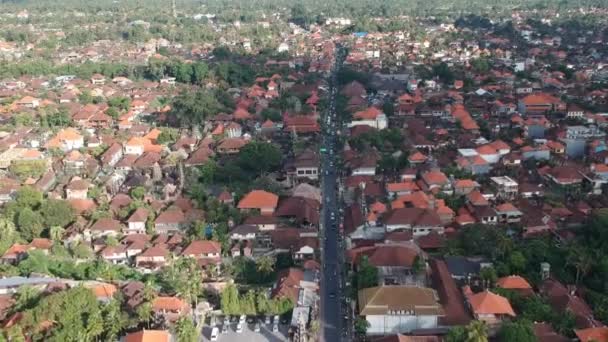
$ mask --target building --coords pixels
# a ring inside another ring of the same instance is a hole
[[[428,288],[401,286],[381,286],[359,290],[358,296],[360,315],[364,317],[369,324],[367,335],[383,335],[401,333],[408,333],[418,329],[433,329],[438,327],[439,318],[445,315],[435,290]]]
[[[353,115],[353,119],[348,125],[348,127],[352,127],[360,125],[366,125],[380,130],[388,128],[388,120],[386,116],[382,111],[375,107],[369,107],[368,109],[361,111],[357,112]]]
[[[515,317],[516,315],[507,298],[501,296],[493,293],[488,290],[475,294],[467,294],[467,301],[476,319],[485,322],[490,325],[498,324],[507,318]]]
[[[237,207],[241,210],[258,210],[263,215],[269,216],[273,214],[277,208],[278,202],[278,196],[272,193],[261,190],[254,190],[246,194],[239,202]]]
[[[490,179],[494,188],[496,189],[496,195],[498,198],[509,199],[516,197],[519,191],[517,182],[511,178],[507,176],[502,176],[500,177],[491,177]]]

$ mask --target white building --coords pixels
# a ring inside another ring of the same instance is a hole
[[[438,318],[444,315],[444,311],[438,300],[438,296],[433,289],[427,288],[404,286],[383,286],[364,289],[358,292],[360,315],[365,317],[369,324],[367,335],[387,335],[410,332],[417,329],[433,329],[438,327]]]

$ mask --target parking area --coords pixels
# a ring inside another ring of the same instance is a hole
[[[278,324],[278,331],[273,331],[274,324],[267,324],[263,321],[259,320],[254,321],[250,319],[246,323],[242,324],[242,332],[237,332],[238,321],[233,320],[224,328],[225,322],[221,319],[216,319],[214,326],[218,328],[219,334],[215,341],[222,342],[236,342],[240,341],[253,342],[282,342],[288,340],[288,332],[289,328],[288,324]],[[211,337],[213,326],[205,325],[202,332],[203,341],[211,341]],[[254,331],[256,324],[260,327],[258,332]]]

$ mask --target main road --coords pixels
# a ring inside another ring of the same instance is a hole
[[[343,60],[343,49],[337,46],[336,61],[329,79],[329,106],[323,116],[322,145],[324,149],[321,159],[322,169],[321,180],[323,203],[321,215],[322,219],[322,267],[321,290],[321,341],[328,342],[338,342],[342,340],[342,322],[343,316],[341,310],[342,293],[344,281],[341,268],[342,251],[339,247],[339,223],[340,217],[338,208],[337,183],[339,175],[336,169],[336,153],[337,133],[340,129],[340,124],[336,114],[337,74]]]

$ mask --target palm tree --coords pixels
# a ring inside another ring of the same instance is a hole
[[[481,321],[472,321],[466,328],[466,342],[488,342],[487,331],[487,327],[485,323]]]
[[[49,230],[49,235],[50,239],[56,242],[59,241],[61,241],[65,230],[63,227],[59,226],[51,226]]]
[[[576,272],[575,281],[575,285],[578,285],[581,277],[583,277],[587,275],[593,265],[593,259],[589,253],[580,246],[573,246],[569,251],[567,263],[576,268]]]
[[[275,262],[274,258],[273,258],[269,256],[264,256],[260,258],[259,258],[256,263],[256,268],[258,272],[265,274],[269,274],[274,271],[274,266]]]

